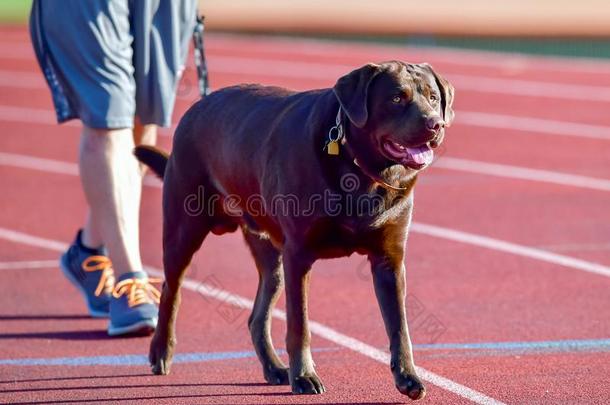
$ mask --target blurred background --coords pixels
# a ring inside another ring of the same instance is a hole
[[[373,0],[256,0],[202,0],[200,9],[207,17],[207,29],[213,31],[288,34],[401,43],[410,45],[456,47],[543,54],[606,58],[610,57],[610,2],[606,0],[464,0],[460,1],[448,0],[425,1],[417,0],[386,0],[381,3]],[[0,0],[0,22],[18,24],[26,20],[31,0]]]

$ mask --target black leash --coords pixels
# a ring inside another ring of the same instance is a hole
[[[197,15],[197,21],[193,35],[194,51],[194,57],[198,78],[199,91],[202,98],[210,94],[211,90],[209,84],[209,79],[207,66],[204,49],[204,16]]]

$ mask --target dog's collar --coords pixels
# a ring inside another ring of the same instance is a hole
[[[353,151],[347,144],[346,133],[343,122],[342,111],[341,105],[339,108],[336,117],[335,125],[329,131],[326,142],[323,149],[328,151],[330,155],[330,148],[332,143],[339,143],[351,150],[354,164],[356,166],[369,178],[384,188],[392,191],[401,192],[407,191],[410,188],[404,187],[398,187],[390,185],[380,176],[373,173],[364,166],[359,163]]]
[[[353,163],[368,177],[376,183],[386,189],[398,192],[404,192],[410,189],[407,187],[399,187],[393,186],[389,184],[379,176],[372,173],[364,166],[358,163],[357,158],[353,158]]]

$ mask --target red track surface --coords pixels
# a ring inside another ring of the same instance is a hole
[[[388,366],[320,337],[312,338],[318,370],[329,391],[321,396],[307,397],[290,395],[287,387],[264,386],[257,360],[253,357],[175,364],[169,377],[152,377],[146,365],[93,366],[7,365],[5,360],[146,354],[149,338],[111,339],[105,336],[106,321],[86,318],[82,300],[55,267],[3,269],[9,261],[56,260],[58,252],[0,238],[0,403],[78,403],[143,399],[157,403],[296,403],[393,403],[409,401],[394,389]],[[415,233],[411,234],[407,264],[409,292],[423,310],[409,309],[414,344],[527,342],[610,338],[610,279],[606,276],[473,245]],[[610,191],[432,168],[422,175],[417,190],[415,221],[498,239],[610,266]],[[380,47],[209,35],[208,41],[212,83],[215,88],[240,82],[259,82],[301,89],[332,85],[337,76],[362,63],[393,58],[429,62],[450,77],[467,76],[586,86],[610,87],[610,63],[587,63],[423,49],[401,49]],[[503,91],[485,92],[457,87],[457,123],[448,133],[444,156],[610,179],[610,140],[462,125],[459,120],[460,111],[484,112],[604,126],[610,124],[610,101],[509,94]],[[604,404],[610,400],[610,345],[598,343],[587,349],[511,351],[502,346],[495,350],[415,349],[416,364],[501,402],[516,404],[567,403]],[[75,163],[79,127],[52,125],[50,97],[35,64],[24,29],[0,30],[0,152]],[[0,208],[0,228],[63,242],[70,242],[84,215],[84,199],[75,175],[16,167],[0,156],[0,188],[4,190]],[[363,258],[355,256],[348,259],[316,263],[310,300],[310,318],[342,333],[385,350],[387,342]],[[178,322],[179,353],[252,351],[245,321],[248,312],[186,290]],[[252,299],[257,284],[253,264],[239,234],[207,239],[188,276]],[[160,268],[160,189],[145,188],[142,217],[142,251],[145,263]],[[459,395],[428,383],[428,395],[422,403],[447,404],[471,402]],[[175,114],[178,118],[195,97],[194,72],[188,71]],[[285,324],[274,320],[275,343],[282,348]],[[441,326],[434,335],[425,319],[435,319]],[[280,71],[271,75],[256,67],[260,63]],[[161,138],[162,147],[169,148],[168,136]]]

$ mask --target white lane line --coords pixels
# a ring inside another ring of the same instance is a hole
[[[270,59],[274,60],[292,56],[336,56],[338,49],[350,51],[355,54],[391,55],[395,58],[408,58],[416,57],[457,66],[479,66],[520,71],[529,70],[557,72],[571,72],[608,75],[610,71],[610,64],[601,59],[580,57],[576,58],[557,56],[540,56],[511,52],[498,52],[483,50],[451,48],[439,46],[397,45],[354,43],[329,40],[267,36],[262,35],[255,38],[237,34],[208,33],[207,49],[212,59],[216,57],[213,53],[237,49],[245,44],[260,50]],[[0,42],[0,47],[4,51],[0,55],[0,59],[11,59],[34,60],[35,56],[28,36],[12,38],[3,38]]]
[[[8,105],[0,105],[0,122],[10,122],[29,125],[36,124],[51,126],[58,126],[55,113],[53,111],[52,107],[46,108],[17,107]],[[170,136],[173,132],[175,130],[176,124],[174,123],[171,128],[159,128],[159,135],[166,136]],[[79,120],[75,119],[62,123],[61,126],[65,126],[81,128],[82,126]]]
[[[610,180],[585,176],[531,168],[500,164],[442,156],[430,167],[434,168],[438,168],[456,171],[460,171],[490,176],[522,180],[541,182],[573,187],[589,189],[599,191],[610,191]]]
[[[30,269],[53,268],[58,268],[58,260],[45,260],[43,261],[20,261],[4,262],[0,262],[0,270],[17,270]]]
[[[361,341],[336,331],[335,330],[317,322],[311,320],[310,325],[311,332],[339,345],[364,355],[381,363],[386,364],[390,364],[390,355],[387,353]],[[479,404],[501,404],[501,402],[470,388],[416,365],[416,370],[419,376],[432,384]]]
[[[390,359],[388,354],[372,346],[337,331],[318,322],[310,321],[310,327],[311,333],[351,350],[362,354],[385,365],[389,365]],[[418,366],[417,371],[420,377],[430,383],[478,404],[497,405],[504,405],[500,401]],[[252,300],[224,290],[187,278],[182,286],[187,289],[236,306],[241,308],[252,309],[254,304]],[[68,245],[58,241],[46,239],[0,227],[0,238],[13,242],[61,252],[65,250]],[[286,320],[286,312],[275,308],[273,315],[276,319]],[[146,266],[147,271],[156,276],[164,276],[161,270]]]
[[[610,180],[578,175],[516,166],[490,163],[444,156],[436,161],[431,167],[497,177],[554,184],[558,185],[602,191],[610,191]],[[78,166],[74,163],[10,153],[0,152],[0,165],[68,175],[78,175]],[[161,182],[155,176],[146,176],[143,184],[154,187],[161,187]]]
[[[610,102],[610,87],[559,83],[490,77],[474,76],[444,72],[445,75],[459,91],[470,91],[497,94],[504,94],[533,97],[566,99],[571,100],[584,100],[588,102]],[[333,81],[356,67],[348,64],[304,62],[274,60],[255,58],[214,55],[209,61],[210,71],[227,74],[250,75],[269,78],[281,77],[293,79]],[[0,70],[0,86],[14,88],[46,88],[41,74],[36,74],[31,72]]]
[[[605,59],[595,58],[530,55],[516,52],[498,52],[483,50],[454,48],[438,46],[419,46],[414,44],[392,45],[359,43],[357,44],[331,40],[280,37],[274,36],[257,36],[256,41],[239,34],[219,34],[215,33],[210,35],[211,39],[206,45],[210,51],[225,51],[235,49],[236,45],[255,44],[256,49],[260,49],[268,54],[284,57],[288,55],[300,56],[305,55],[313,57],[318,56],[329,56],[336,57],[339,49],[343,52],[357,54],[390,55],[381,58],[423,58],[457,66],[481,66],[492,67],[504,70],[532,70],[539,71],[593,73],[605,75],[610,75],[610,65]]]
[[[605,76],[610,75],[610,65],[607,60],[599,58],[573,57],[530,55],[526,53],[476,50],[472,50],[436,46],[432,47],[416,47],[408,48],[409,54],[413,54],[443,63],[458,66],[482,66],[496,68],[505,71],[526,71],[571,72],[586,74],[597,74]]]
[[[66,243],[52,240],[35,236],[21,232],[12,230],[6,228],[0,227],[0,238],[16,243],[18,243],[30,246],[42,248],[58,252],[63,252],[70,246]]]
[[[13,122],[23,124],[34,124],[53,125],[57,125],[56,116],[54,112],[51,108],[40,108],[18,107],[7,105],[0,105],[0,121],[9,122]],[[73,120],[61,125],[79,126],[80,124],[76,121]]]
[[[573,269],[587,272],[608,277],[610,277],[610,267],[595,263],[530,247],[492,238],[433,225],[420,223],[413,223],[410,229],[414,232],[476,246],[529,258]]]
[[[470,244],[477,246],[519,255],[544,261],[575,269],[610,277],[610,268],[600,264],[562,255],[501,240],[432,225],[414,223],[412,228],[414,232]],[[73,175],[77,175],[77,165],[71,163],[0,152],[0,165],[6,164],[23,168]],[[157,188],[162,187],[162,183],[154,177],[145,177],[145,185]],[[481,169],[480,174],[489,174],[493,170]],[[501,165],[502,172],[510,170]],[[444,157],[437,164],[450,158]],[[22,162],[21,157],[26,157]],[[523,178],[529,180],[533,178]]]
[[[459,110],[456,115],[456,121],[454,125],[513,130],[544,134],[606,140],[610,140],[610,126],[595,125],[563,121],[499,114],[476,112]],[[0,121],[28,124],[57,125],[55,114],[51,109],[19,107],[0,105]],[[76,119],[63,124],[73,127],[80,127],[80,123]],[[159,133],[165,136],[172,135],[174,126],[170,129],[165,129]]]
[[[595,101],[610,101],[610,87],[569,84],[488,77],[474,76],[445,72],[443,73],[459,91],[466,90],[479,92],[550,98],[556,98]],[[268,60],[244,57],[216,56],[210,59],[210,69],[225,73],[260,75],[266,77],[281,77],[302,79],[334,80],[355,68],[353,65],[323,63]]]
[[[610,101],[610,87],[604,86],[594,86],[523,80],[453,74],[449,72],[442,72],[459,92],[465,90],[487,93],[563,99],[607,102]],[[225,73],[256,75],[266,77],[281,77],[299,79],[336,80],[337,78],[354,69],[354,65],[340,64],[268,60],[244,57],[216,56],[209,61],[210,70]]]
[[[66,162],[52,159],[41,158],[25,155],[0,152],[0,165],[46,172],[51,173],[64,174],[78,177],[79,171],[77,163]],[[144,185],[161,189],[162,183],[159,179],[152,175],[144,177]]]
[[[483,236],[425,224],[414,223],[411,229],[415,232],[470,244],[477,246],[519,255],[544,261],[575,269],[610,277],[610,268],[600,264],[557,254],[546,251]],[[62,174],[77,175],[78,171],[76,164],[21,155],[11,154],[0,152],[0,165],[7,165],[48,172],[53,172]],[[504,172],[512,170],[501,165],[490,165],[492,169],[486,166],[477,169],[476,173],[507,177]],[[157,188],[163,187],[159,179],[149,175],[145,180],[145,185]],[[445,157],[437,162],[436,165],[446,160],[460,162],[460,159],[450,158]],[[535,178],[526,176],[514,178],[531,180]],[[535,180],[549,182],[544,176]],[[473,172],[475,170],[467,166],[467,171]],[[589,181],[598,179],[584,178]],[[493,170],[500,171],[494,174]],[[566,185],[565,182],[559,184]],[[536,170],[535,175],[539,174]],[[596,183],[592,182],[591,186]]]
[[[0,87],[24,89],[45,89],[47,88],[41,72],[32,73],[32,72],[0,70]]]
[[[498,94],[504,94],[542,98],[577,100],[591,102],[595,101],[602,102],[606,102],[610,101],[610,87],[602,86],[583,85],[535,81],[474,76],[447,73],[445,76],[454,86],[458,91],[463,90],[467,90],[476,92]]]
[[[546,119],[535,118],[501,114],[487,113],[459,110],[456,114],[456,125],[476,126],[474,127],[504,129],[555,135],[570,136],[597,139],[610,140],[610,126],[604,126]]]
[[[77,176],[79,174],[78,165],[74,163],[50,159],[34,157],[26,155],[0,152],[0,165],[9,166],[40,171]]]

